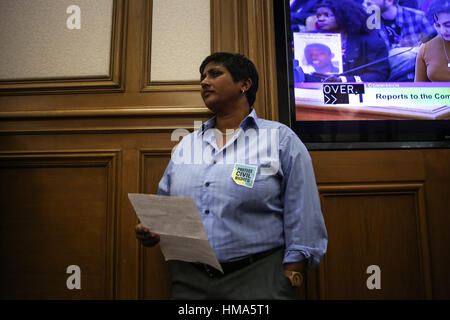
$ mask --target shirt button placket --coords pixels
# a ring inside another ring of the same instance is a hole
[[[205,191],[206,198],[208,199],[209,195],[207,188],[210,186],[210,182],[208,181],[207,180],[204,184],[206,190]],[[209,208],[208,210],[207,208],[205,211],[204,209],[204,214],[208,215],[210,212]],[[209,206],[209,201],[207,201],[206,202]]]
[[[210,186],[210,182],[205,182],[204,186],[205,184],[205,187],[209,187]],[[210,212],[207,208],[204,212],[205,214],[209,214]]]

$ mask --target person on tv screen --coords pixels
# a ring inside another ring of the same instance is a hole
[[[198,129],[184,137],[177,146],[158,186],[158,195],[191,197],[197,207],[210,243],[225,274],[208,265],[174,260],[170,265],[173,299],[292,299],[296,296],[296,286],[300,286],[303,271],[317,266],[327,247],[327,235],[310,155],[298,136],[288,127],[278,122],[258,118],[253,107],[258,87],[258,73],[253,63],[243,55],[227,53],[214,53],[203,61],[200,67],[201,95],[206,106],[214,113],[214,117],[207,121]],[[161,237],[138,224],[135,230],[137,239],[145,246],[155,246]],[[199,161],[192,162],[192,153]]]
[[[332,58],[333,60],[334,55],[331,50],[328,46],[321,43],[311,43],[306,46],[304,50],[304,55],[307,62],[310,65],[314,68],[315,72],[322,74],[334,74],[339,73],[339,69],[333,65]]]
[[[315,7],[317,20],[316,25],[319,32],[336,33],[341,33],[343,64],[343,76],[345,76],[347,82],[382,82],[388,79],[390,72],[390,66],[387,60],[388,53],[387,48],[377,31],[368,30],[366,22],[368,16],[361,4],[348,0],[333,1],[331,0],[322,0],[317,3]],[[342,77],[331,77],[327,75],[314,74],[313,77],[307,77],[306,81],[324,81],[343,81]]]
[[[434,0],[429,7],[427,13],[434,23],[434,26],[438,34],[435,38],[421,45],[417,58],[416,63],[415,81],[446,81],[450,82],[450,0]]]
[[[381,15],[381,25],[379,31],[381,36],[385,42],[389,49],[400,47],[411,47],[419,45],[421,41],[436,33],[435,32],[434,28],[426,17],[424,12],[419,10],[400,5],[398,4],[398,0],[365,0],[366,7],[377,6]]]
[[[392,71],[389,80],[395,82],[414,81],[415,63],[418,46],[423,42],[428,40],[435,35],[435,31],[423,11],[400,5],[398,0],[365,0],[365,5],[371,13],[374,7],[379,9],[374,12],[380,15],[379,23],[376,27],[387,46],[391,57],[389,60]]]

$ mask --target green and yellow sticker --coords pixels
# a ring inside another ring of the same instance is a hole
[[[253,188],[253,186],[256,176],[258,167],[256,166],[241,164],[236,163],[233,170],[232,174],[232,178],[236,184],[244,186],[249,188]]]

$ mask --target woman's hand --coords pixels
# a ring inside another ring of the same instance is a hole
[[[152,247],[158,244],[160,240],[160,236],[157,234],[152,232],[147,228],[146,228],[140,224],[137,224],[135,228],[136,237],[143,246],[148,247]]]

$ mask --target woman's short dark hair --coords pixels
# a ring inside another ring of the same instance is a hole
[[[315,6],[316,12],[318,8],[325,7],[331,9],[335,16],[338,26],[344,29],[349,34],[362,34],[368,32],[367,25],[368,14],[367,14],[362,5],[358,3],[353,0],[320,0]]]
[[[436,0],[432,1],[428,8],[426,12],[427,18],[432,22],[436,22],[437,20],[437,15],[440,13],[450,13],[450,0]]]
[[[252,83],[251,87],[246,93],[246,97],[250,107],[253,106],[258,88],[258,74],[255,65],[248,58],[243,55],[223,52],[219,52],[211,55],[205,58],[202,63],[199,69],[201,74],[202,74],[207,64],[211,62],[222,64],[230,73],[232,77],[235,82],[242,80],[251,79]]]

